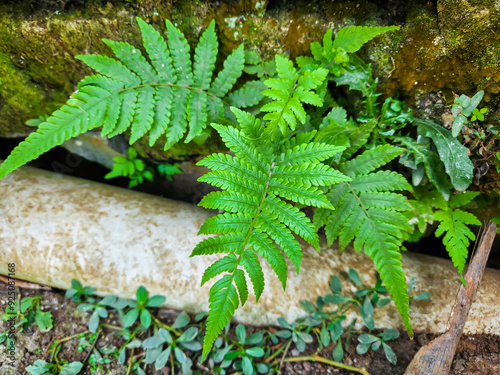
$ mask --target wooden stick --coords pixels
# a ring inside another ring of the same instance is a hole
[[[477,251],[468,268],[465,278],[467,284],[467,288],[461,285],[447,325],[447,331],[442,335],[421,348],[405,371],[405,375],[440,375],[449,373],[454,355],[461,335],[466,322],[469,311],[474,299],[480,283],[491,248],[496,235],[496,224],[490,221],[486,229],[483,233]]]
[[[51,290],[52,288],[43,285],[37,284],[32,283],[16,279],[15,280],[15,286],[20,288],[31,289]],[[3,284],[8,284],[9,280],[13,280],[15,279],[5,277],[5,276],[0,275],[0,282],[5,283]]]

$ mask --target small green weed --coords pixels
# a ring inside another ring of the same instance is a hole
[[[200,362],[202,358],[203,329],[206,323],[207,313],[197,314],[194,319],[184,312],[180,312],[171,325],[159,321],[152,309],[160,307],[167,299],[159,294],[149,297],[146,289],[141,285],[136,292],[136,301],[109,295],[101,299],[92,295],[96,288],[84,286],[76,280],[72,280],[72,288],[66,292],[66,296],[79,303],[78,310],[90,313],[88,330],[65,338],[54,340],[48,350],[48,360],[38,360],[26,369],[27,373],[34,375],[76,375],[86,366],[92,374],[102,371],[114,359],[127,367],[127,374],[145,375],[148,368],[158,371],[168,366],[171,370],[185,374],[200,374],[207,372],[223,375],[235,371],[245,375],[268,374],[278,373],[283,363],[301,360],[319,362],[365,374],[365,370],[343,364],[342,360],[352,344],[352,339],[358,335],[357,354],[382,348],[389,362],[396,364],[396,355],[387,342],[400,336],[398,330],[388,329],[381,333],[371,333],[375,326],[373,310],[390,302],[387,291],[379,278],[373,287],[365,286],[356,270],[348,269],[347,279],[356,289],[351,297],[343,293],[342,282],[338,276],[333,276],[330,283],[331,293],[316,298],[316,303],[300,301],[307,315],[291,323],[282,318],[278,319],[279,327],[250,332],[242,325],[232,326],[228,323],[204,361]],[[41,296],[22,298],[20,312],[25,325],[32,319],[41,327],[53,327],[46,322],[48,314],[36,319],[36,314],[44,314],[39,308]],[[84,363],[57,359],[64,342],[78,338],[78,352],[87,354]],[[120,347],[98,347],[99,339],[104,329],[113,331],[125,341]],[[368,333],[354,329],[357,319],[347,322],[347,313],[355,308],[361,316],[364,325],[369,329]],[[314,341],[319,345],[316,354],[303,357],[289,357],[289,350],[294,347],[302,354]],[[318,355],[330,346],[333,361]],[[430,298],[429,293],[420,293],[409,298],[416,300]],[[113,325],[107,321],[111,315],[115,315],[121,324]],[[415,278],[411,278],[408,284],[408,292],[410,295],[415,284]],[[19,325],[20,330],[26,327]]]
[[[477,107],[481,101],[484,95],[484,91],[482,90],[477,93],[471,98],[467,97],[466,95],[462,95],[456,99],[455,98],[455,103],[452,107],[452,113],[454,117],[454,120],[452,128],[452,134],[455,138],[459,134],[463,126],[468,123],[468,117],[472,115],[469,121],[473,122],[477,120],[484,121],[484,115],[489,110],[485,108],[479,110]]]
[[[56,364],[52,364],[47,362],[43,360],[38,360],[32,365],[27,367],[26,370],[29,373],[33,375],[59,374],[60,375],[76,375],[80,372],[84,365],[80,362],[77,362]]]
[[[105,175],[105,179],[109,179],[119,177],[125,177],[129,178],[129,189],[143,183],[146,180],[153,181],[155,172],[154,168],[145,162],[134,148],[130,147],[128,150],[128,157],[117,156],[114,159],[113,169],[109,173]],[[178,174],[183,172],[178,167],[178,163],[171,164],[167,163],[157,164],[157,170],[160,175],[171,181],[174,174]]]
[[[13,304],[0,318],[5,321],[15,318],[16,322],[14,325],[14,329],[20,328],[18,332],[21,332],[34,323],[38,326],[41,332],[49,332],[53,327],[52,313],[48,311],[45,312],[41,310],[40,301],[44,298],[39,295],[31,297],[26,297],[22,298],[19,305],[16,299]],[[0,334],[0,344],[7,339],[7,332],[5,332]]]
[[[128,158],[120,156],[115,157],[114,160],[113,169],[109,173],[105,175],[105,179],[109,179],[119,177],[126,177],[130,179],[128,188],[132,188],[142,183],[146,180],[153,181],[154,175],[154,170],[149,166],[139,157],[137,151],[131,147],[128,150]]]

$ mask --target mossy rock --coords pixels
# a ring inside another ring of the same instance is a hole
[[[380,79],[381,89],[385,95],[393,95],[397,90],[411,100],[432,92],[443,92],[448,105],[453,99],[453,93],[471,95],[482,89],[486,91],[485,100],[491,100],[500,89],[500,69],[498,65],[500,49],[499,12],[494,1],[471,0],[464,2],[441,0],[436,3],[421,0],[388,2],[374,1],[305,2],[299,1],[275,2],[250,0],[207,2],[197,0],[175,1],[143,0],[139,2],[116,0],[109,2],[95,0],[87,2],[56,0],[35,1],[25,0],[0,7],[0,72],[3,78],[0,87],[0,135],[25,134],[32,130],[23,125],[26,120],[50,113],[64,102],[75,89],[78,81],[90,72],[74,55],[93,53],[110,54],[109,49],[101,42],[102,38],[125,41],[140,47],[140,34],[133,17],[139,16],[151,23],[158,29],[164,29],[164,19],[169,19],[183,31],[193,46],[212,18],[216,20],[221,59],[243,42],[246,49],[256,49],[266,60],[278,53],[288,54],[292,57],[309,53],[309,42],[320,39],[328,28],[337,31],[345,25],[401,25],[401,30],[380,36],[363,48],[361,54],[368,62],[372,62],[374,72]],[[182,159],[188,156],[217,150],[220,145],[218,140],[210,138],[204,146],[181,144],[165,154],[160,143],[151,150],[142,140],[136,145],[156,159],[175,158]]]

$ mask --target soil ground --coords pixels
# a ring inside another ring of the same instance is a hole
[[[5,375],[25,375],[27,366],[32,364],[38,359],[47,359],[47,349],[54,340],[71,336],[86,331],[90,313],[82,313],[76,310],[78,304],[64,297],[64,291],[54,289],[50,290],[19,289],[22,296],[44,295],[41,306],[44,311],[51,311],[54,321],[54,328],[46,333],[42,333],[34,324],[16,337],[16,368],[9,366],[5,357],[4,343],[0,345],[0,374]],[[457,375],[489,375],[500,374],[500,336],[485,335],[462,336],[455,356],[450,374]],[[436,337],[426,333],[417,333],[414,340],[410,340],[404,331],[398,339],[389,342],[398,357],[397,365],[390,364],[381,350],[374,352],[370,351],[364,355],[358,355],[355,350],[357,343],[355,335],[350,348],[346,351],[343,362],[349,366],[364,367],[370,375],[380,375],[403,374],[406,367],[420,347]],[[283,363],[281,370],[283,374],[340,374],[345,375],[354,373],[321,363],[305,362]],[[63,342],[58,358],[73,361],[86,362],[87,351],[78,352],[79,337]],[[93,370],[88,360],[80,374],[86,375],[95,374],[101,375],[108,374],[122,375],[127,373],[126,367],[118,364],[117,358],[111,358],[111,363],[104,365],[102,369]],[[299,353],[292,344],[287,357],[317,354],[328,359],[332,360],[332,346],[319,351],[317,341],[307,346],[305,353]],[[96,347],[109,346],[120,347],[123,343],[122,339],[112,334],[112,330],[104,330],[97,340]],[[168,323],[172,321],[176,313],[168,309],[156,310],[156,316]],[[7,286],[0,282],[0,311],[4,311],[7,298]],[[148,370],[147,375],[157,375],[180,373],[176,367],[173,372],[168,366],[161,371]],[[106,323],[116,324],[116,317],[110,316]],[[0,333],[6,329],[6,324],[0,321]],[[259,328],[247,327],[248,335]]]

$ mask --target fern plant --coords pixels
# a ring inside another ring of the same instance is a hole
[[[103,40],[113,51],[117,59],[99,55],[76,56],[100,74],[85,77],[78,85],[78,89],[67,102],[39,125],[37,130],[19,144],[0,167],[0,178],[68,139],[76,136],[94,128],[102,126],[102,135],[111,137],[124,132],[130,128],[130,144],[144,136],[149,135],[149,145],[153,146],[161,136],[166,135],[165,150],[185,136],[184,142],[189,142],[202,133],[209,121],[217,121],[224,115],[224,106],[233,105],[241,108],[255,104],[255,98],[261,98],[260,91],[248,85],[228,95],[244,67],[244,54],[243,45],[237,48],[224,62],[222,70],[213,78],[218,46],[213,20],[201,37],[195,50],[193,63],[190,54],[190,48],[184,35],[167,20],[168,44],[152,26],[137,18],[142,35],[143,42],[149,61],[141,53],[139,49],[127,43]]]
[[[434,215],[435,220],[441,221],[435,233],[436,238],[446,233],[443,238],[443,243],[460,275],[462,282],[465,284],[463,277],[464,266],[467,259],[470,240],[474,241],[476,238],[473,232],[466,225],[475,225],[480,226],[481,222],[472,214],[457,208],[468,204],[480,193],[469,191],[462,194],[457,194],[452,196],[448,204],[444,209],[436,211]]]
[[[210,308],[203,350],[203,358],[209,353],[215,340],[238,306],[245,303],[249,295],[243,269],[248,273],[257,301],[264,290],[264,276],[257,255],[267,259],[285,289],[287,277],[287,268],[284,253],[290,258],[298,273],[302,257],[300,245],[294,237],[294,232],[319,250],[318,234],[310,220],[297,206],[306,205],[316,207],[333,208],[318,186],[328,186],[351,179],[321,162],[341,152],[344,148],[311,141],[315,133],[306,133],[291,137],[297,122],[305,122],[305,112],[302,103],[321,105],[321,99],[313,90],[322,84],[328,72],[323,68],[299,74],[289,59],[276,56],[277,78],[266,80],[268,88],[263,94],[275,100],[265,107],[267,123],[263,124],[260,120],[245,112],[232,108],[241,129],[212,124],[234,156],[223,154],[214,154],[204,159],[199,163],[213,170],[199,180],[221,187],[222,191],[212,192],[203,198],[200,205],[206,208],[224,210],[225,212],[207,220],[200,229],[200,234],[218,234],[199,243],[193,251],[192,256],[219,253],[229,254],[215,262],[206,270],[202,278],[202,284],[224,272],[228,272],[211,287],[209,300]]]
[[[475,240],[476,236],[467,226],[472,225],[480,226],[482,224],[475,215],[460,208],[471,204],[472,200],[479,195],[479,192],[468,191],[452,195],[448,202],[444,199],[438,190],[425,188],[417,188],[414,193],[416,199],[409,201],[415,209],[413,213],[407,215],[407,219],[418,228],[414,237],[408,239],[414,242],[418,240],[425,231],[428,223],[440,222],[434,234],[437,238],[443,235],[442,241],[450,257],[460,276],[461,280],[464,285],[463,272],[468,255],[468,249],[470,242]]]

